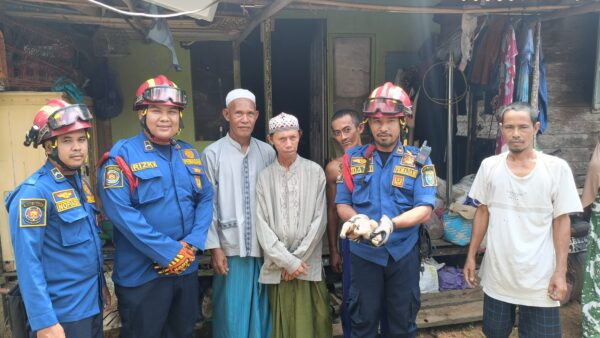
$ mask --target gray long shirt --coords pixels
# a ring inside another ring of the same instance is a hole
[[[240,144],[227,135],[209,146],[202,152],[202,159],[208,178],[213,185],[215,196],[213,200],[213,220],[207,236],[206,249],[222,248],[226,256],[261,257],[262,253],[256,234],[256,213],[255,190],[257,177],[260,172],[275,160],[275,152],[271,146],[252,137],[246,153],[242,153]]]
[[[317,281],[322,280],[322,242],[326,224],[325,175],[322,168],[316,163],[298,156],[288,170],[276,161],[261,172],[258,179],[256,188],[257,210],[257,232],[259,241],[264,253],[265,260],[260,273],[259,282],[267,284],[280,284],[283,269],[290,273],[294,272],[303,261],[309,265],[308,274],[297,278],[302,280]]]

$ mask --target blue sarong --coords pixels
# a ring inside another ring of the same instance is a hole
[[[213,293],[213,313],[212,326],[213,338],[262,338],[271,336],[271,319],[269,307],[267,288],[258,282],[259,274],[263,262],[263,258],[231,256],[228,260],[229,271],[227,275],[214,275],[212,283]]]

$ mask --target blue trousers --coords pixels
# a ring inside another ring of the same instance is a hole
[[[373,338],[377,337],[381,317],[381,326],[384,337],[393,338],[416,337],[417,332],[416,321],[416,316],[420,307],[419,270],[420,264],[418,246],[415,246],[407,255],[395,262],[390,255],[387,266],[380,266],[351,253],[351,281],[347,304],[351,322],[351,338]]]
[[[64,331],[67,338],[103,338],[103,316],[101,311],[99,314],[81,320],[70,322],[66,322],[60,323]],[[37,332],[32,332],[29,334],[30,338],[37,338]]]
[[[199,307],[199,291],[198,278],[196,272],[182,276],[161,277],[137,287],[126,287],[115,285],[115,290],[118,300],[118,309],[121,317],[122,325],[120,333],[120,338],[191,338],[198,315]]]

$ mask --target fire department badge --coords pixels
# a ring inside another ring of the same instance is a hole
[[[400,188],[404,187],[404,181],[405,177],[401,175],[393,175],[392,184],[392,186]]]
[[[436,187],[437,185],[437,178],[434,166],[432,165],[426,165],[421,168],[421,172],[422,186],[425,187]]]
[[[181,152],[183,160],[183,161],[185,165],[198,165],[198,166],[202,164],[198,154],[196,150],[194,149],[185,149]]]
[[[412,153],[411,151],[406,151],[401,160],[401,165],[402,165],[410,167],[415,167],[415,157]]]
[[[108,188],[123,188],[123,174],[121,168],[117,165],[109,165],[105,167],[104,172],[103,188],[107,189]]]
[[[47,204],[45,199],[20,199],[20,209],[19,226],[24,228],[29,227],[37,227],[46,226],[46,216]]]

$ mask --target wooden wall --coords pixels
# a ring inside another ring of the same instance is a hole
[[[587,169],[587,165],[595,145],[600,129],[600,111],[592,110],[592,98],[594,87],[594,81],[596,58],[596,46],[598,38],[598,14],[587,14],[543,22],[542,27],[542,48],[545,55],[549,101],[549,110],[548,114],[549,126],[545,133],[538,138],[538,143],[541,149],[546,152],[561,151],[556,155],[566,160],[570,164],[575,176],[578,187],[582,187]]]

